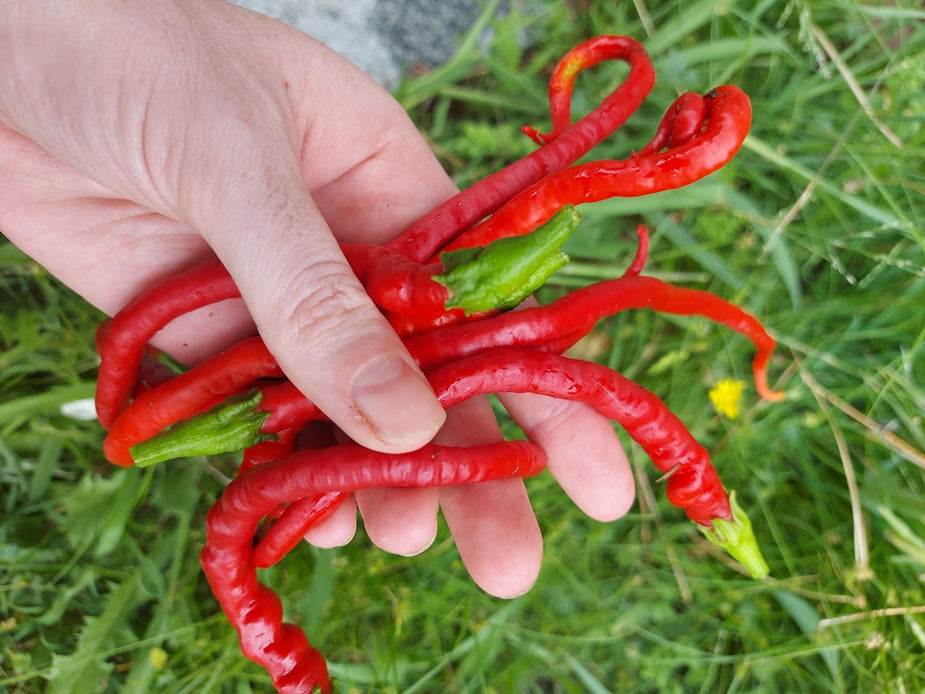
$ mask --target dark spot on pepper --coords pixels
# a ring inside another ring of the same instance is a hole
[[[710,90],[707,94],[705,94],[704,98],[708,99],[712,99],[717,98],[718,94],[718,90],[714,88],[714,89]]]

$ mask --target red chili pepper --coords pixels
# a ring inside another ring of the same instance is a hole
[[[631,74],[623,84],[646,84],[650,81],[648,92],[654,83],[654,70],[650,74],[643,69],[648,67],[644,49],[641,45],[626,37],[614,36],[599,36],[577,45],[562,58],[553,70],[548,87],[548,97],[550,108],[551,131],[544,134],[529,126],[522,127],[522,132],[539,145],[546,145],[557,139],[572,127],[571,118],[571,106],[574,82],[579,73],[603,61],[622,57],[631,63]],[[617,92],[610,95],[598,108],[598,116],[591,120],[599,129],[595,144],[622,125],[632,112],[626,113],[625,95]],[[637,70],[637,74],[632,74],[633,67]],[[609,122],[604,121],[605,115]]]
[[[461,232],[498,209],[517,193],[538,180],[574,162],[622,125],[639,106],[653,88],[655,77],[654,70],[643,46],[632,38],[616,36],[600,36],[592,39],[576,47],[563,58],[555,73],[563,76],[550,86],[551,114],[556,134],[552,142],[500,171],[486,177],[427,213],[389,244],[390,248],[415,261],[424,262]],[[630,64],[630,73],[622,84],[599,106],[586,116],[566,128],[563,123],[568,119],[571,84],[576,73],[603,60],[623,60]]]
[[[386,455],[351,444],[314,451],[298,451],[283,459],[259,465],[233,480],[208,514],[206,541],[200,560],[212,590],[238,634],[243,654],[267,669],[278,691],[291,694],[332,690],[323,658],[297,626],[283,622],[280,600],[272,590],[258,582],[252,556],[252,540],[261,517],[285,502],[327,492],[347,493],[374,486],[432,486],[474,483],[507,477],[536,475],[545,465],[545,456],[540,448],[525,441],[510,441],[469,448],[455,448],[430,445],[410,454]]]
[[[755,383],[760,396],[769,400],[780,400],[784,394],[773,391],[767,384],[767,366],[777,342],[764,328],[758,320],[740,308],[709,292],[675,286],[654,277],[627,275],[620,278],[602,281],[574,291],[548,304],[494,316],[478,322],[452,326],[407,338],[405,345],[425,371],[467,356],[503,346],[541,348],[556,352],[563,351],[589,332],[601,318],[627,309],[644,308],[675,315],[700,316],[729,327],[751,340],[757,351],[752,363]]]
[[[652,140],[638,152],[636,156],[644,156],[658,152],[665,148],[671,149],[685,144],[695,137],[703,125],[706,115],[706,100],[702,95],[692,92],[688,92],[683,94],[671,105],[660,123]]]
[[[440,320],[448,313],[457,319],[460,309],[463,315],[481,317],[497,311],[515,307],[538,288],[568,260],[559,248],[577,230],[581,217],[573,206],[566,206],[547,221],[522,236],[497,240],[482,247],[441,254],[439,262],[423,265],[393,251],[379,247],[357,244],[345,244],[342,248],[355,273],[374,302],[387,312],[424,320]]]
[[[104,428],[110,427],[132,395],[145,347],[164,326],[174,319],[197,308],[241,295],[223,266],[215,262],[172,277],[168,283],[159,284],[156,290],[145,292],[128,304],[112,319],[101,326],[97,335],[97,348],[101,361],[96,390],[96,408],[99,421]]]
[[[129,450],[133,446],[152,437],[165,427],[198,413],[217,396],[227,395],[260,378],[269,377],[282,377],[283,373],[260,338],[249,338],[205,360],[186,372],[143,394],[122,411],[111,425],[103,444],[103,450],[108,460],[120,466],[131,466],[135,463]]]
[[[253,565],[258,568],[267,568],[273,566],[284,556],[298,545],[308,531],[331,516],[350,494],[343,492],[329,492],[314,495],[293,501],[289,504],[255,547],[252,556]]]
[[[652,151],[623,160],[603,160],[573,166],[549,175],[523,190],[489,218],[461,235],[444,247],[444,251],[471,246],[481,246],[500,238],[520,234],[538,227],[566,204],[575,205],[603,200],[612,197],[635,197],[686,186],[721,168],[737,153],[749,130],[751,118],[751,107],[748,97],[734,85],[724,85],[711,90],[705,97],[705,126],[685,143],[665,152]]]

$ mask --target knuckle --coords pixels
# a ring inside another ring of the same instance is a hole
[[[291,343],[314,344],[326,353],[345,337],[350,327],[357,324],[365,310],[366,298],[349,271],[342,264],[332,260],[320,262],[295,274],[294,278],[281,287],[277,305],[285,307],[278,315],[272,329],[284,340]]]

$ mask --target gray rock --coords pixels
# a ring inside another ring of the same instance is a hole
[[[395,88],[405,70],[414,65],[434,67],[448,60],[454,54],[459,37],[471,27],[480,11],[479,0],[457,0],[453,2],[412,0],[232,0],[237,4],[286,22],[324,43],[354,63],[387,88]]]

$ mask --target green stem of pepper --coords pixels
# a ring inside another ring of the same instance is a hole
[[[177,424],[160,434],[131,447],[130,452],[137,466],[145,467],[172,459],[201,455],[212,455],[244,449],[257,443],[275,438],[273,434],[262,433],[261,428],[271,413],[259,411],[258,406],[262,398],[262,393],[258,391],[246,399],[230,403],[226,401],[214,408]]]
[[[441,254],[444,272],[431,278],[450,290],[451,297],[445,304],[447,309],[460,308],[468,314],[514,308],[546,282],[550,276],[568,261],[568,256],[560,248],[564,241],[575,232],[581,220],[581,215],[573,205],[567,205],[538,229],[526,235],[499,239],[483,247],[464,248]]]
[[[736,500],[735,493],[731,492],[728,497],[733,516],[732,520],[718,518],[712,519],[711,528],[695,523],[696,526],[710,542],[721,548],[735,559],[740,562],[753,578],[762,579],[769,575],[769,569],[759,549],[749,518]]]

